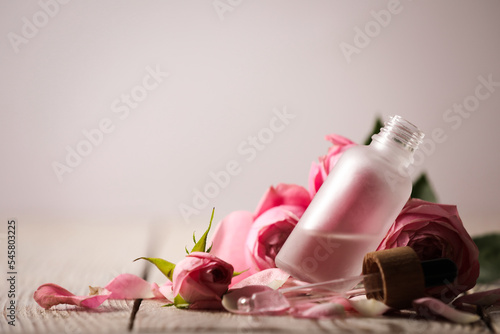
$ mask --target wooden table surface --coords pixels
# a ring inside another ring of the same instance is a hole
[[[63,225],[44,223],[27,225],[17,220],[16,241],[16,278],[15,299],[16,304],[15,327],[7,323],[7,308],[10,302],[7,292],[9,288],[7,279],[2,279],[0,285],[0,302],[3,317],[0,321],[0,333],[124,333],[128,331],[150,333],[288,333],[292,332],[323,333],[345,332],[350,333],[491,333],[500,330],[500,307],[485,309],[486,315],[492,319],[490,327],[483,321],[470,325],[459,325],[443,320],[418,319],[411,313],[370,318],[354,316],[321,320],[298,319],[287,316],[242,316],[224,312],[181,310],[170,307],[161,307],[163,302],[150,300],[136,301],[109,300],[96,309],[90,310],[61,304],[46,311],[38,306],[31,297],[39,285],[50,282],[58,284],[78,295],[87,295],[89,286],[103,286],[119,273],[132,273],[141,276],[146,273],[148,281],[162,284],[166,280],[158,270],[145,262],[131,262],[139,256],[154,256],[176,261],[184,255],[177,250],[177,259],[172,257],[172,242],[179,238],[175,230],[155,225],[153,234],[144,232],[148,230],[144,224],[118,226],[105,224]],[[3,277],[9,278],[7,264],[7,229],[5,224],[0,230]],[[151,243],[157,244],[152,255]],[[188,243],[190,238],[184,238]]]

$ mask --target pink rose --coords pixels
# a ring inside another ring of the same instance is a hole
[[[311,197],[314,197],[320,187],[343,153],[349,148],[356,145],[358,145],[343,136],[332,134],[324,137],[333,144],[328,150],[328,152],[325,156],[319,157],[319,163],[314,162],[312,163],[309,175],[309,190]]]
[[[261,270],[276,267],[274,261],[276,255],[311,201],[308,191],[301,186],[290,184],[279,184],[275,187],[270,187],[261,200],[254,214],[244,211],[233,212],[222,220],[217,227],[213,239],[213,247],[211,253],[231,263],[235,266],[236,271],[248,270],[233,280],[233,284]]]
[[[179,295],[190,304],[190,308],[216,309],[221,307],[221,296],[227,291],[232,279],[233,271],[233,266],[217,257],[211,254],[202,252],[193,252],[188,255],[176,265],[173,274],[173,284],[172,288],[174,296]]]
[[[262,270],[272,268],[276,268],[275,261],[275,257],[292,231],[305,210],[305,207],[288,205],[282,205],[269,209],[256,218],[250,230],[246,241],[247,255],[249,259],[255,266],[258,270]]]
[[[406,246],[412,247],[416,252],[421,260],[429,260],[439,258],[448,258],[454,261],[458,268],[458,275],[456,280],[445,287],[436,287],[428,289],[428,293],[449,302],[455,296],[474,287],[479,274],[478,249],[463,225],[458,213],[456,206],[432,203],[417,199],[410,199],[397,218],[380,244],[377,250]]]

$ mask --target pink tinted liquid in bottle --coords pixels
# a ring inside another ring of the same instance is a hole
[[[408,168],[412,161],[414,152],[422,141],[424,134],[416,127],[399,116],[392,116],[378,134],[373,136],[370,145],[352,147],[344,153],[326,179],[311,203],[286,241],[275,259],[277,267],[288,272],[295,278],[309,282],[318,282],[360,274],[364,255],[376,249],[390,226],[394,221],[410,196],[412,184]]]

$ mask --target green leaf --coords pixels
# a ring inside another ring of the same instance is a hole
[[[364,145],[366,145],[370,144],[372,139],[370,138],[375,134],[376,134],[380,132],[380,130],[384,125],[380,117],[378,115],[373,126],[371,134],[368,136],[364,142]]]
[[[171,303],[163,305],[160,307],[169,307],[174,306],[174,303]]]
[[[411,198],[416,198],[431,202],[437,203],[437,198],[431,185],[425,173],[422,173],[418,179],[414,182],[411,194]]]
[[[500,280],[500,234],[496,233],[491,233],[493,234],[489,234],[473,238],[473,240],[476,244],[478,246],[479,252],[480,274],[477,283],[488,283]]]
[[[192,252],[205,252],[206,248],[207,241],[207,237],[210,230],[214,215],[215,209],[214,207],[212,211],[211,217],[208,228],[200,239],[201,240],[198,240],[191,251]]]
[[[178,294],[174,299],[174,303],[175,307],[181,309],[185,309],[189,308],[189,303],[182,298],[180,294]]]
[[[141,257],[136,259],[135,258],[134,262],[140,259],[146,260],[153,264],[171,281],[172,281],[173,272],[175,268],[175,264],[172,263],[167,261],[160,258],[155,258]]]
[[[233,275],[231,276],[235,277],[249,270],[250,269],[248,269],[238,272],[233,272]]]

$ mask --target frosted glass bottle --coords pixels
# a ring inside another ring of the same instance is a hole
[[[298,279],[309,282],[318,282],[360,274],[364,255],[368,252],[374,251],[411,195],[412,183],[408,168],[413,161],[413,154],[422,141],[424,134],[415,126],[398,115],[391,117],[379,133],[373,136],[370,144],[355,146],[345,151],[322,185],[275,259],[276,265]]]

